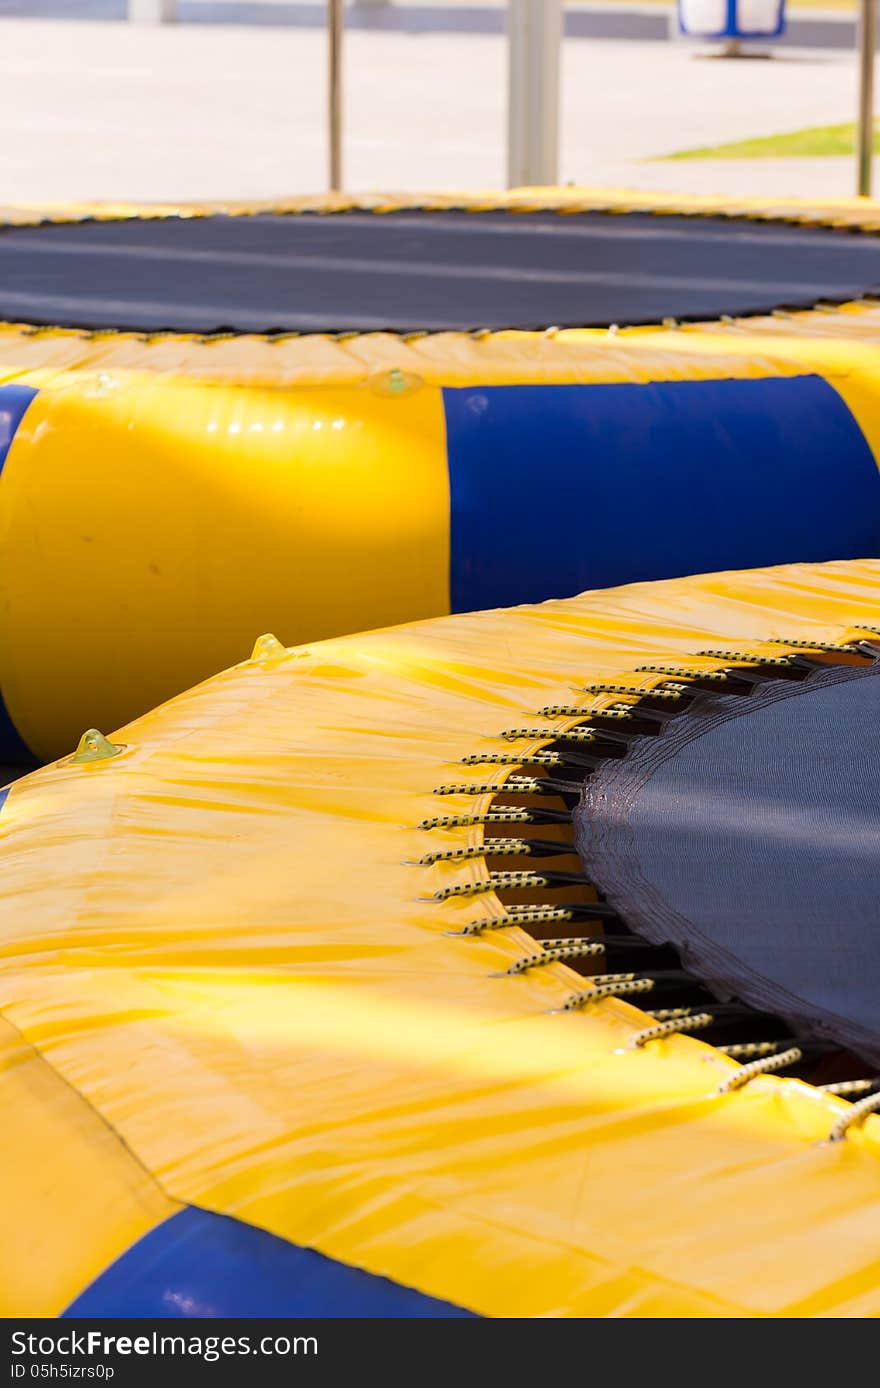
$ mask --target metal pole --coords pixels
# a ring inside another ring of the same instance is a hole
[[[328,94],[329,186],[331,191],[342,191],[342,132],[343,112],[342,89],[342,57],[344,24],[343,7],[344,0],[328,0],[328,23],[329,55]]]
[[[508,186],[557,184],[559,175],[559,116],[562,31],[562,0],[508,0],[509,73],[508,100]]]
[[[175,21],[177,17],[177,0],[128,0],[127,14],[130,22],[152,24]]]
[[[877,0],[860,0],[859,53],[859,103],[857,137],[857,192],[859,196],[870,196],[872,189],[872,165],[874,130],[874,73],[877,19]]]

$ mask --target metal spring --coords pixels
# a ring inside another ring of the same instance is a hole
[[[816,641],[776,638],[770,638],[767,643],[783,646],[798,650],[814,650],[831,653],[850,653],[853,649],[853,643],[838,643],[815,640]]]
[[[696,652],[699,657],[716,659],[728,661],[732,664],[739,664],[778,667],[789,667],[792,663],[791,658],[782,656],[765,656],[733,651],[710,649]]]
[[[679,714],[680,710],[676,708],[664,708],[648,707],[642,701],[638,704],[613,706],[614,710],[619,707],[632,709],[630,715],[633,719],[638,720],[663,724]]]
[[[520,740],[539,741],[569,741],[577,743],[594,743],[597,738],[597,731],[592,728],[575,727],[570,729],[538,728],[517,728],[503,731],[499,736],[508,741]],[[633,716],[627,712],[627,718]]]
[[[509,966],[499,976],[516,976],[537,967],[571,959],[600,956],[606,953],[604,942],[595,940],[566,942],[546,942],[545,946],[539,953],[523,957]]]
[[[614,980],[619,979],[638,979],[647,985],[641,991],[649,991],[655,989],[663,989],[671,985],[680,987],[694,984],[695,980],[682,969],[659,969],[648,973],[641,971],[636,973],[596,975],[590,982],[601,985],[604,979]],[[581,1005],[579,999],[589,1001],[592,994],[586,990],[573,995],[567,1001],[573,1008]]]
[[[518,906],[510,906],[503,916],[484,918],[467,924],[459,930],[451,933],[462,936],[477,936],[489,931],[518,927],[529,924],[564,923],[574,920],[574,914],[571,908],[539,906],[532,907]]]
[[[458,935],[478,935],[488,931],[526,924],[565,923],[579,921],[617,919],[616,909],[607,903],[601,902],[572,903],[559,907],[548,905],[510,905],[502,916],[485,918],[467,924],[462,929],[451,933]]]
[[[420,829],[451,828],[469,827],[488,824],[527,823],[537,825],[571,825],[570,815],[566,811],[547,807],[524,807],[504,806],[482,812],[430,817],[420,821],[416,827]]]
[[[616,975],[597,975],[595,985],[589,989],[573,994],[565,1000],[558,1010],[562,1012],[570,1012],[606,998],[636,995],[652,991],[655,986],[654,979],[639,977],[634,974],[618,974]]]
[[[541,794],[547,782],[524,776],[511,776],[503,783],[493,784],[465,782],[461,783],[445,783],[433,789],[433,794],[440,796],[457,795],[479,796],[486,794],[515,793]]]
[[[682,696],[680,692],[661,688],[641,688],[622,684],[606,683],[584,685],[584,692],[592,694],[609,693],[630,695],[637,698],[643,698],[647,697],[671,701],[680,700]]]
[[[880,1077],[871,1077],[873,1078],[855,1079],[817,1086],[822,1092],[837,1096],[846,1096],[858,1093],[866,1093],[872,1091],[875,1087],[880,1086]]]
[[[851,1106],[848,1112],[842,1115],[834,1125],[829,1135],[829,1141],[836,1142],[843,1140],[851,1128],[859,1125],[870,1115],[880,1109],[880,1091],[869,1095]]]
[[[510,823],[534,823],[530,810],[525,809],[509,808],[510,809],[488,811],[482,813],[427,817],[416,825],[417,829],[424,831],[470,827],[485,824]]]
[[[491,752],[471,754],[461,759],[459,764],[466,766],[493,765],[518,765],[531,764],[556,767],[560,767],[566,764],[561,756],[555,752],[540,751],[524,754]]]
[[[704,670],[697,667],[684,667],[657,665],[645,665],[636,667],[636,673],[646,673],[665,674],[675,678],[688,679],[700,679],[720,683],[728,681],[730,677],[726,671],[710,670]]]
[[[430,866],[443,862],[457,862],[483,858],[491,854],[508,855],[512,856],[532,854],[533,850],[530,841],[519,839],[497,839],[488,843],[451,849],[436,850],[423,855],[418,861],[419,866]]]
[[[534,856],[539,857],[568,856],[574,853],[573,845],[564,842],[534,839],[496,839],[488,838],[481,844],[429,852],[417,861],[419,865],[429,866],[442,862],[453,862],[480,859],[490,856]]]
[[[526,767],[549,767],[559,770],[576,768],[579,773],[593,772],[600,763],[608,758],[609,752],[584,746],[578,742],[568,741],[563,746],[545,747],[535,751],[515,751],[486,755],[474,754],[473,765],[490,764]]]
[[[732,1058],[743,1060],[749,1060],[776,1054],[781,1048],[789,1046],[787,1041],[772,1040],[772,1041],[734,1043],[727,1045],[720,1045],[715,1048],[719,1053],[724,1054]]]
[[[715,1019],[711,1012],[699,1012],[658,1022],[635,1033],[631,1040],[631,1045],[640,1049],[651,1041],[664,1038],[673,1034],[703,1030],[712,1025]]]
[[[551,704],[537,710],[537,717],[581,718],[586,720],[594,710],[571,704]],[[592,732],[592,741],[598,737],[596,730],[586,730]]]
[[[797,1063],[803,1059],[803,1051],[796,1046],[783,1051],[763,1056],[742,1066],[718,1086],[717,1093],[722,1094],[736,1091],[758,1076],[786,1068]]]
[[[526,890],[536,888],[561,888],[578,885],[589,885],[583,874],[559,872],[502,871],[490,873],[486,879],[477,881],[456,883],[440,889],[429,899],[440,902],[456,897],[473,896],[501,890]]]
[[[693,1012],[693,1006],[680,1006],[660,1009],[645,1009],[647,1015],[656,1021],[663,1022],[675,1019],[684,1018],[691,1016]]]

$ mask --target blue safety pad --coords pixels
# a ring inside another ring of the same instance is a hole
[[[5,464],[9,449],[24,416],[29,406],[38,393],[34,388],[16,384],[0,385],[0,473]]]
[[[452,611],[481,609],[573,595],[587,589],[727,569],[880,555],[880,471],[856,420],[838,393],[822,377],[808,376],[602,385],[501,386],[444,389],[451,504],[450,594]]]
[[[160,1224],[111,1265],[63,1314],[68,1318],[250,1317],[387,1318],[452,1318],[472,1316],[471,1312],[286,1241],[238,1220],[189,1207]]]
[[[27,409],[38,392],[33,388],[17,384],[0,385],[0,475],[6,462],[10,447]],[[33,763],[33,756],[21,738],[8,713],[0,690],[0,762],[7,762],[18,766]]]

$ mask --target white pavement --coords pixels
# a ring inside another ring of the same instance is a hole
[[[320,191],[325,185],[325,39],[317,30],[208,26],[140,28],[123,24],[0,19],[0,201],[109,198],[143,200],[261,197]],[[855,55],[821,50],[786,51],[766,62],[699,59],[687,44],[567,40],[565,55],[562,179],[572,182],[689,191],[821,196],[852,192],[853,160],[645,162],[676,149],[847,120],[854,114]],[[498,186],[504,176],[505,45],[492,36],[357,33],[348,37],[347,187],[422,190]]]

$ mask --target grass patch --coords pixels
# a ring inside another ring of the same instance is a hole
[[[855,154],[855,126],[852,122],[836,125],[814,127],[792,132],[682,151],[663,157],[677,160],[690,159],[744,159],[843,156]],[[880,154],[880,120],[875,124],[873,148],[874,154]]]

